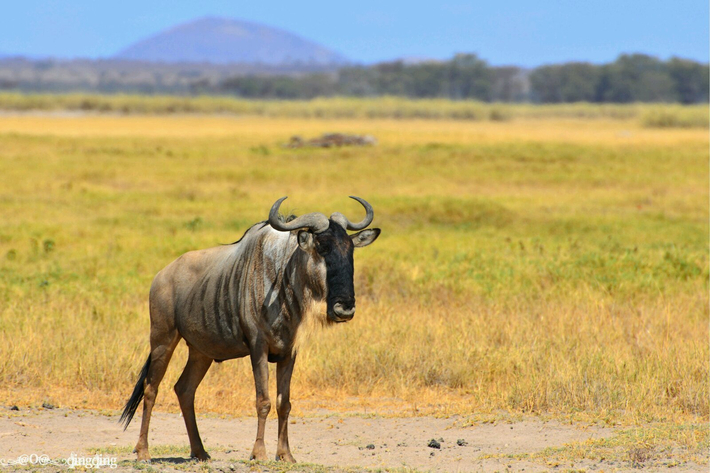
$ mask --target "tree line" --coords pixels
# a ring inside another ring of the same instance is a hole
[[[614,62],[598,65],[580,62],[541,66],[530,71],[515,67],[493,67],[473,54],[460,54],[448,61],[434,61],[411,64],[401,61],[382,63],[367,67],[361,66],[345,67],[334,73],[315,73],[292,76],[281,75],[271,76],[251,75],[230,77],[215,85],[209,83],[193,84],[192,93],[225,93],[247,98],[299,99],[333,96],[369,97],[388,95],[416,98],[446,98],[454,100],[471,99],[483,101],[558,103],[582,101],[600,103],[659,102],[699,103],[708,102],[708,65],[685,59],[673,58],[665,61],[643,54],[622,55]]]
[[[585,102],[608,103],[651,102],[708,103],[708,64],[677,58],[665,60],[642,54],[621,55],[615,61],[605,64],[574,62],[542,66],[532,69],[492,66],[474,54],[459,54],[447,61],[427,61],[415,63],[404,61],[386,62],[369,66],[325,67],[314,69],[306,66],[277,67],[254,64],[235,64],[223,65],[186,63],[176,64],[113,60],[34,60],[19,58],[0,59],[0,91],[65,93],[69,92],[192,95],[224,95],[260,99],[306,99],[335,96],[356,97],[396,96],[414,98],[444,98],[454,100],[477,100],[485,102],[523,102],[544,103]]]

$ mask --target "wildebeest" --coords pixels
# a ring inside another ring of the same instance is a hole
[[[194,412],[195,391],[213,362],[250,356],[256,389],[257,433],[250,459],[266,460],[264,437],[265,422],[271,407],[268,391],[268,362],[277,363],[277,397],[278,429],[277,460],[295,462],[288,444],[288,428],[290,381],[296,357],[295,339],[299,328],[307,317],[323,317],[323,323],[346,322],[354,317],[353,248],[368,246],[380,235],[380,228],[365,229],[373,220],[373,208],[363,199],[351,196],[365,207],[366,216],[360,223],[352,223],[338,211],[329,217],[319,213],[283,218],[278,213],[285,196],[272,205],[268,220],[255,224],[234,244],[185,253],[159,272],[154,279],[150,291],[149,304],[151,325],[150,338],[151,350],[134,390],[123,411],[121,420],[127,428],[143,398],[143,414],[139,437],[135,450],[139,460],[149,460],[148,433],[151,413],[160,384],[174,350],[182,337],[189,347],[188,362],[174,388],[184,417],[191,448],[191,456],[204,461],[209,458],[200,438]],[[325,301],[326,313],[319,315],[312,310],[313,303]],[[360,231],[349,236],[346,230]]]

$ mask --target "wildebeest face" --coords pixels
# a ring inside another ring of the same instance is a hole
[[[334,322],[346,322],[353,318],[355,311],[355,297],[353,279],[354,272],[353,259],[353,252],[356,247],[363,247],[373,243],[380,233],[380,229],[376,228],[365,230],[349,236],[345,229],[339,224],[331,220],[328,229],[320,233],[312,233],[305,231],[300,231],[298,237],[301,248],[310,252],[313,258],[317,259],[319,264],[325,266],[325,281],[327,312],[328,318]]]

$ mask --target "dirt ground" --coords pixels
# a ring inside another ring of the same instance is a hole
[[[462,427],[460,418],[389,418],[346,416],[339,414],[321,414],[290,420],[290,438],[293,454],[300,463],[294,471],[360,471],[364,470],[433,471],[618,471],[635,470],[629,462],[590,461],[552,465],[507,457],[507,455],[532,454],[549,447],[559,447],[571,442],[610,437],[614,429],[571,425],[533,420],[511,423],[503,422]],[[74,455],[98,458],[105,463],[98,469],[113,471],[133,471],[140,468],[155,471],[286,471],[291,467],[281,463],[247,463],[256,430],[256,418],[223,418],[207,415],[198,416],[198,423],[205,446],[213,459],[206,464],[189,460],[188,441],[183,421],[179,415],[156,412],[151,423],[150,443],[153,460],[150,465],[135,462],[131,450],[137,439],[140,420],[140,414],[125,432],[119,425],[117,413],[60,409],[22,409],[16,412],[2,407],[0,422],[0,471],[17,469],[46,471],[69,470],[61,461]],[[274,455],[276,442],[276,419],[269,419],[266,434],[268,456]],[[672,469],[678,471],[705,471],[705,467],[686,465]],[[28,455],[25,466],[11,463],[23,459],[22,455]],[[439,441],[440,449],[428,445],[433,438]],[[53,461],[42,467],[40,455]],[[113,461],[118,465],[111,470],[109,463]]]

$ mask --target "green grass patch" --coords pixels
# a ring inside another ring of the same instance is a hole
[[[652,127],[708,127],[708,105],[683,106],[679,105],[635,104],[602,104],[580,103],[539,105],[527,104],[489,103],[470,100],[456,101],[444,99],[410,99],[398,97],[356,98],[337,97],[306,100],[267,100],[245,99],[226,96],[186,96],[117,94],[113,95],[71,93],[66,94],[28,94],[0,92],[0,110],[24,112],[29,111],[57,111],[132,114],[183,114],[187,113],[251,115],[273,117],[290,117],[320,119],[379,119],[383,118],[406,119],[485,121],[504,122],[517,118],[611,119],[624,120],[640,118],[644,125]],[[252,149],[263,155],[264,148],[256,146]]]

